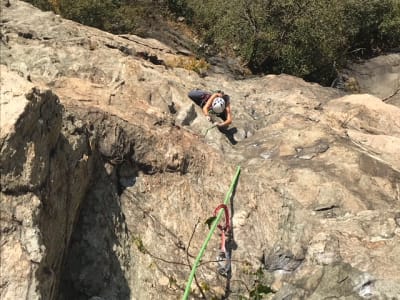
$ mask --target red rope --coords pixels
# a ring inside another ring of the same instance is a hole
[[[226,235],[230,228],[230,223],[229,212],[228,207],[224,204],[220,204],[214,211],[214,216],[217,216],[218,212],[220,209],[224,209],[225,217],[225,224],[224,226],[220,225],[218,225],[218,227],[221,231],[221,251],[226,252],[225,246],[226,236]]]

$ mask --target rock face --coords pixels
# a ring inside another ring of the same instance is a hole
[[[182,297],[191,266],[208,232],[205,222],[224,199],[237,167],[242,166],[239,181],[229,204],[233,227],[228,247],[232,257],[231,271],[226,278],[218,273],[215,258],[219,251],[220,237],[215,232],[208,246],[192,287],[191,298],[222,298],[311,299],[397,299],[400,290],[400,108],[367,94],[349,95],[286,75],[262,77],[236,81],[227,76],[210,72],[205,77],[187,69],[167,67],[167,61],[183,59],[179,53],[155,40],[147,40],[132,36],[115,36],[65,20],[49,12],[42,12],[21,1],[2,1],[1,30],[1,232],[0,299],[176,299]],[[226,131],[214,130],[186,95],[193,88],[212,90],[222,89],[232,97],[233,123]]]
[[[386,102],[400,107],[400,53],[394,53],[392,54],[383,55],[363,62],[351,64],[346,72],[350,76],[356,80],[359,86],[359,90],[364,93],[369,93],[381,98]]]

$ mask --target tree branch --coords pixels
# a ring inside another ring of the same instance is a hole
[[[385,102],[396,95],[398,93],[399,93],[400,90],[400,86],[393,94],[381,100],[384,102]]]

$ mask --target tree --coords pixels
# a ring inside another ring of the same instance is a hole
[[[240,56],[253,73],[287,73],[327,85],[336,77],[336,69],[345,66],[347,60],[356,57],[366,58],[400,46],[400,0],[394,0],[202,0],[161,0],[157,1],[121,0],[29,0],[33,4],[38,5],[43,9],[52,9],[63,16],[87,25],[116,33],[139,33],[140,24],[149,24],[155,14],[168,18],[167,10],[176,16],[183,16],[188,24],[200,34],[203,43],[210,46],[204,56],[213,55],[218,52],[230,55]]]

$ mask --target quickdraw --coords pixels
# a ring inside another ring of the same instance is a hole
[[[224,226],[220,225],[218,225],[218,227],[221,231],[221,244],[219,254],[218,254],[216,259],[218,264],[218,268],[217,269],[219,274],[226,277],[228,276],[231,266],[231,261],[229,253],[226,246],[227,242],[227,236],[229,235],[230,229],[230,220],[228,207],[224,204],[220,204],[214,211],[214,216],[218,216],[217,215],[220,209],[224,209],[225,217],[225,224]]]
[[[200,264],[201,259],[203,256],[209,242],[217,226],[217,224],[222,216],[222,213],[218,213],[217,218],[216,216],[215,222],[212,222],[210,230],[201,247],[193,265],[187,281],[185,289],[182,300],[187,300],[190,294],[192,283],[195,276],[196,271]],[[228,192],[225,197],[224,204],[228,204],[232,196],[234,190],[237,184],[240,173],[240,166],[238,166],[236,173],[232,181]],[[229,220],[229,217],[225,219]],[[231,275],[228,272],[227,275]],[[230,268],[230,263],[228,267]]]

